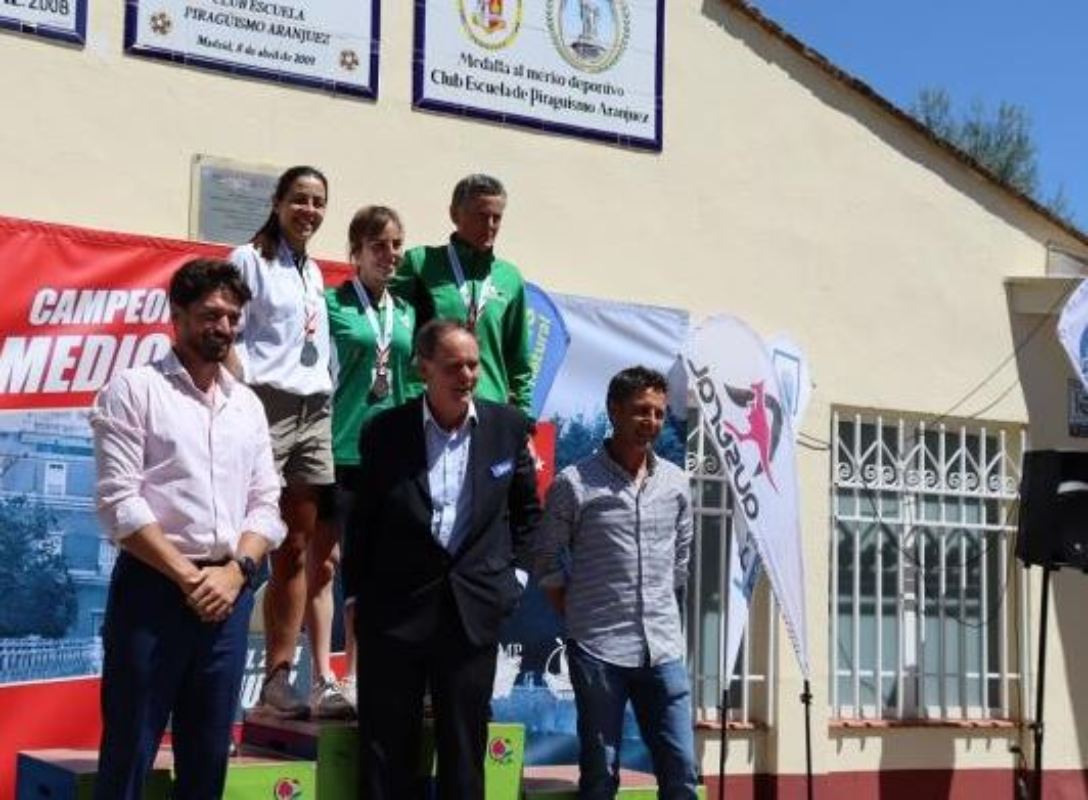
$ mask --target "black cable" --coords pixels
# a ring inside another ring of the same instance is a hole
[[[1015,579],[1016,557],[1009,557],[1003,582],[994,603],[986,608],[986,613],[978,625],[960,619],[953,614],[946,614],[945,619],[952,620],[965,627],[975,630],[989,629],[998,619],[997,613],[1009,591],[1010,583],[1014,586],[1019,598],[1020,582]],[[1019,713],[1019,733],[1022,744],[1024,734],[1023,680],[1024,672],[1023,661],[1024,653],[1016,659],[1021,678],[1017,682],[1017,706]],[[875,670],[872,678],[859,675],[859,685],[874,694],[878,702],[883,703],[883,675],[875,675]],[[853,655],[841,640],[835,643],[842,664],[845,669],[853,670],[855,665]],[[1015,639],[1017,652],[1019,652],[1019,615],[1012,613]],[[979,668],[980,689],[988,692],[988,678]],[[837,662],[833,670],[832,680],[839,681],[839,666]],[[1021,768],[1025,768],[1022,747],[1017,750],[1021,764]],[[920,604],[919,609],[922,619],[926,618],[925,606]],[[983,636],[981,646],[988,647],[988,636]],[[861,704],[861,697],[856,697],[854,702]],[[901,625],[901,621],[897,618],[897,625]]]
[[[1016,343],[1011,353],[1004,357],[1001,362],[959,399],[939,415],[922,420],[918,423],[929,426],[938,424],[951,416],[955,410],[980,391],[1020,354],[1042,329],[1054,311],[1064,304],[1080,284],[1076,284],[1067,292],[1062,294],[1047,310],[1022,340]],[[963,418],[975,419],[995,406],[1011,392],[1019,383],[1018,378],[993,400],[980,409]],[[830,448],[830,443],[810,434],[799,432],[798,436]]]
[[[882,514],[876,507],[874,496],[880,490],[876,489],[854,490],[859,492],[859,497],[864,495],[873,514],[871,517],[848,521],[853,524],[876,525],[880,527],[901,525],[905,527],[904,534],[914,532],[916,536],[934,526],[924,524],[928,521],[906,520],[885,520]],[[889,537],[889,543],[893,549],[913,567],[920,570],[921,566],[914,555],[899,545],[893,537]],[[971,566],[983,559],[993,547],[1000,547],[991,541],[978,555],[968,558],[964,563],[964,567]],[[994,502],[1002,506],[1001,501],[978,498],[979,503]],[[1011,518],[1015,521],[1018,510],[1017,506],[1013,504]],[[992,538],[992,532],[980,531],[978,535]],[[945,523],[944,529],[955,531],[958,527]],[[939,492],[923,492],[920,494],[942,494]],[[964,534],[969,533],[967,529],[960,527]],[[1004,525],[1012,524],[1007,519]]]
[[[945,618],[970,629],[979,630],[988,626],[996,611],[1000,606],[1007,588],[1008,576],[1006,575],[996,600],[993,604],[985,609],[986,613],[978,624],[957,617],[953,614],[946,612]],[[981,548],[979,554],[953,565],[954,569],[967,569],[980,562],[984,562],[990,552],[997,552],[1006,545],[991,541],[985,548]],[[900,558],[916,570],[922,569],[915,557],[906,549],[898,545],[891,536],[887,536],[887,542]],[[925,582],[927,576],[923,575],[919,579]],[[1009,558],[1010,563],[1014,562],[1016,558]],[[998,538],[991,535],[986,538]],[[924,535],[916,532],[916,536]],[[946,563],[945,570],[949,569]]]
[[[1016,378],[1013,382],[1002,391],[996,398],[986,405],[966,417],[966,419],[977,419],[990,410],[1003,400],[1006,396],[1019,386],[1019,378]]]
[[[921,421],[914,426],[911,447],[918,445],[922,428],[937,426],[994,379],[1008,364],[1012,362],[1043,328],[1053,311],[1067,300],[1069,293],[1063,293],[1042,318],[1000,363],[958,400],[941,414]],[[1003,582],[993,600],[980,597],[983,613],[977,624],[962,617],[955,611],[965,611],[962,601],[944,618],[953,620],[957,625],[974,630],[990,630],[992,625],[1000,623],[998,611],[1010,596],[1010,581],[1016,588],[1015,600],[1019,600],[1020,582],[1015,579],[1016,564],[1014,539]],[[1024,679],[1026,672],[1024,666],[1025,653],[1020,653],[1020,621],[1018,612],[1014,608],[1011,615],[1020,678],[1016,681],[1018,728],[1021,746],[1017,748],[1018,762],[1021,770],[1025,769],[1023,739],[1025,734]],[[876,526],[876,547],[882,547],[886,541],[900,557],[916,569],[920,567],[914,555],[899,545],[898,538],[883,534],[884,522],[876,504],[876,497],[879,487],[860,490],[873,513],[872,521],[865,524]],[[978,555],[956,565],[963,569],[981,562],[985,565],[989,553],[996,547],[1006,547],[1005,537],[991,537],[988,545],[979,549]],[[967,415],[965,419],[976,419],[992,409],[1019,385],[1018,377],[984,406]],[[804,432],[799,432],[799,445],[814,450],[830,450],[832,445]],[[875,681],[864,680],[867,690],[876,692],[878,702],[882,702],[882,676],[875,676]],[[847,668],[853,669],[853,661],[842,642],[836,642],[836,647]],[[1013,504],[1012,513],[1006,518],[1005,525],[1015,524],[1018,508]],[[926,527],[907,524],[916,535],[926,535],[918,530]],[[988,678],[980,673],[979,678],[983,689],[987,689]],[[833,671],[833,680],[838,681],[838,666]],[[920,574],[917,579],[925,585],[926,575]],[[987,647],[988,633],[983,636],[982,646]],[[919,611],[925,618],[926,610],[923,606]],[[839,600],[838,596],[832,600],[836,604],[835,614]],[[839,564],[833,564],[832,568],[838,570]],[[968,543],[961,541],[960,546],[965,547]],[[941,568],[949,569],[946,562]],[[837,536],[841,533],[836,530],[833,534]],[[940,430],[937,435],[945,435]],[[979,532],[979,537],[987,534]],[[883,446],[882,440],[877,446]],[[923,491],[916,494],[927,494]]]
[[[884,490],[878,486],[851,490],[858,493],[859,500],[863,496],[871,512],[870,521],[878,523],[884,523],[883,514],[877,508],[875,500],[876,494],[887,492],[901,497],[908,494],[942,496],[946,493],[938,490],[925,491],[925,487],[912,492],[895,489]],[[922,424],[920,423],[913,428],[905,439],[902,450],[909,452],[920,444],[924,447]],[[912,554],[898,547],[897,543],[893,542],[892,546],[915,567],[920,566]],[[975,562],[985,557],[989,551],[989,547],[976,557],[971,557],[964,566],[973,566]],[[916,525],[909,522],[893,522],[889,524],[904,524],[911,528],[926,528],[926,524]],[[1014,504],[1011,517],[1015,520],[1018,509]],[[929,431],[941,437],[947,434],[940,431]],[[987,503],[986,498],[973,498],[980,503]],[[882,438],[877,446],[884,446]],[[994,500],[1000,506],[1001,500]]]

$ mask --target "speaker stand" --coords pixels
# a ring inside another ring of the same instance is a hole
[[[1032,725],[1034,736],[1034,765],[1031,797],[1035,800],[1042,800],[1044,717],[1044,701],[1049,603],[1051,567],[1043,565],[1042,594],[1040,612],[1039,642],[1035,712],[1035,720]]]

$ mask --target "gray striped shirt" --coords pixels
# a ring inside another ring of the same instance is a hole
[[[642,486],[602,448],[592,456],[561,471],[549,490],[535,560],[536,577],[542,587],[566,586],[566,634],[597,658],[625,668],[643,665],[648,654],[651,666],[683,658],[685,647],[675,590],[686,584],[692,531],[690,490],[686,474],[675,465],[650,454],[648,472]]]

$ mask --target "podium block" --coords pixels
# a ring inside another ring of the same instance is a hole
[[[283,754],[292,757],[316,761],[316,791],[319,800],[356,800],[358,796],[358,733],[355,723],[329,720],[305,721],[282,720],[258,709],[247,713],[241,739],[246,747]],[[487,800],[521,800],[521,780],[525,751],[525,727],[518,724],[492,723],[489,727],[484,767]],[[419,769],[421,774],[434,774],[435,767],[433,727],[428,719],[424,725]]]
[[[228,768],[223,796],[223,800],[307,800],[317,795],[316,763],[311,761],[288,759],[249,750],[229,760]]]
[[[49,749],[22,752],[18,754],[16,772],[16,800],[91,800],[98,771],[98,752],[91,750]],[[171,787],[171,776],[168,763],[162,759],[158,759],[145,784],[143,796],[145,800],[169,800]]]
[[[316,762],[316,789],[321,800],[355,800],[358,796],[358,736],[355,723],[331,720],[298,721],[280,719],[257,708],[247,713],[242,733],[243,745]],[[421,766],[429,762],[434,748],[425,738],[424,752],[421,756]]]
[[[488,738],[484,769],[485,775],[485,792],[487,800],[519,800],[522,796],[522,780],[525,752],[525,729],[523,725],[514,723],[490,723],[488,730]]]

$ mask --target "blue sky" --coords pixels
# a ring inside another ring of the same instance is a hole
[[[750,0],[764,15],[905,110],[923,87],[947,88],[956,109],[966,109],[976,100],[995,110],[1001,101],[1016,103],[1028,111],[1037,148],[1041,195],[1048,199],[1062,186],[1076,225],[1088,230],[1088,4],[1084,0],[875,0]]]

